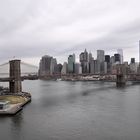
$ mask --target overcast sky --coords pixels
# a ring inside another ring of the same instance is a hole
[[[22,59],[24,61],[38,65],[39,59],[44,55],[49,55],[53,56],[57,58],[58,62],[62,62],[67,61],[67,56],[72,53],[74,53],[78,56],[86,47],[87,51],[91,51],[96,59],[96,49],[104,49],[106,52],[106,54],[112,54],[116,53],[116,50],[122,48],[124,52],[124,56],[125,60],[130,60],[131,57],[136,57],[138,62],[138,42],[140,38],[140,0],[0,0],[0,64],[14,57]]]

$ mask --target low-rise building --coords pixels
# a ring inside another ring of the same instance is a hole
[[[9,106],[9,101],[0,101],[0,110],[4,110],[8,108]]]

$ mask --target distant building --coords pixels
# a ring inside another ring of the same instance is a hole
[[[110,62],[112,66],[115,62],[115,57],[113,56],[112,57],[111,55]]]
[[[121,63],[120,54],[116,53],[118,54],[114,54],[115,62],[116,64],[120,64]]]
[[[52,58],[51,60],[50,69],[50,74],[52,75],[57,73],[57,62],[56,58]]]
[[[138,65],[139,64],[135,63],[135,58],[131,58],[131,61],[129,66],[130,68],[130,73],[132,73],[136,74],[138,71]]]
[[[89,62],[93,60],[94,60],[94,59],[91,52],[89,54]]]
[[[100,63],[103,62],[104,62],[105,58],[104,54],[104,50],[97,50],[97,59]]]
[[[61,72],[62,76],[64,73],[64,75],[68,73],[68,66],[67,62],[64,62]]]
[[[100,73],[104,73],[104,63],[105,59],[104,50],[97,50],[97,60],[100,64]]]
[[[105,61],[106,63],[105,66],[104,65],[105,73],[108,73],[109,74],[111,72],[111,58],[110,58],[110,55],[105,55]],[[106,65],[108,65],[106,66]],[[106,68],[106,67],[108,67]],[[107,72],[106,71],[107,70]]]
[[[108,63],[106,62],[104,62],[104,74],[107,74],[108,72]]]
[[[75,54],[71,55],[69,55],[68,60],[68,73],[74,73],[74,68],[75,70],[74,66],[75,68]]]
[[[95,61],[94,60],[90,60],[89,65],[89,71],[91,74],[95,74],[95,62],[94,64]]]
[[[131,65],[133,63],[135,63],[135,58],[131,58],[131,63],[130,61]]]
[[[89,60],[88,53],[85,48],[85,51],[81,53],[79,57],[80,59],[82,69],[82,73],[89,73]]]
[[[82,74],[82,68],[80,64],[79,63],[75,63],[75,74]]]
[[[57,64],[57,74],[61,74],[62,68],[63,67],[62,64]]]
[[[110,63],[110,55],[105,55],[105,62]]]
[[[123,50],[122,49],[118,49],[117,52],[120,56],[120,64],[123,64]]]
[[[51,73],[51,68],[50,70],[51,66],[51,65],[53,57],[49,56],[50,55],[46,55],[42,57],[39,64],[39,75],[41,76],[50,75]]]
[[[91,60],[90,63],[90,73],[93,74],[100,74],[100,64],[98,60]]]

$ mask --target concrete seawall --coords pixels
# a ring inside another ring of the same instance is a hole
[[[31,97],[24,97],[26,100],[24,102],[15,104],[10,104],[8,108],[4,110],[0,110],[0,115],[15,115],[16,114],[23,109],[24,106],[30,102],[31,102]],[[27,92],[26,94],[28,94]],[[21,97],[23,97],[22,95]],[[19,94],[19,96],[20,96],[20,95]]]

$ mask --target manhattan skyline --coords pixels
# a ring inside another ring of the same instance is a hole
[[[138,48],[140,36],[140,17],[139,15],[140,11],[139,6],[140,2],[137,0],[130,1],[132,0],[123,1],[119,0],[110,1],[112,0],[107,0],[105,4],[103,0],[75,0],[67,1],[61,0],[57,1],[53,0],[44,0],[40,1],[36,0],[30,0],[20,1],[16,0],[12,1],[8,0],[6,1],[0,1],[0,6],[0,63],[4,62],[14,57],[19,58],[25,61],[33,64],[38,65],[40,59],[43,55],[47,54],[53,56],[57,58],[58,62],[63,63],[63,60],[67,60],[68,54],[75,53],[77,57],[85,48],[95,56],[96,56],[96,50],[98,49],[105,50],[106,54],[114,55],[117,49],[123,49],[124,57],[124,61],[130,61],[130,57],[135,57],[138,63]]]

